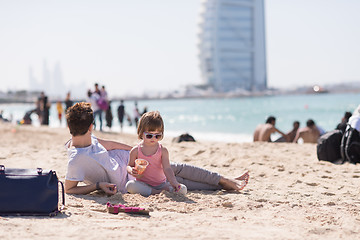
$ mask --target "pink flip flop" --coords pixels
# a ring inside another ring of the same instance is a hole
[[[149,215],[149,211],[144,209],[145,208],[133,207],[127,207],[124,205],[119,204],[115,205],[113,205],[109,202],[107,202],[107,211],[110,213],[114,214],[118,214],[119,212],[123,212],[131,214]]]

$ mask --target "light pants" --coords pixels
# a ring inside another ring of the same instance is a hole
[[[218,190],[223,188],[218,184],[220,180],[221,176],[217,173],[209,171],[205,169],[185,164],[181,163],[171,163],[171,167],[178,182],[185,185],[188,190]],[[126,184],[126,188],[128,192],[133,193],[139,193],[144,196],[150,196],[152,188],[157,189],[161,189],[166,186],[161,185],[153,187],[147,184],[140,181],[132,180]],[[168,182],[163,184],[169,184]]]

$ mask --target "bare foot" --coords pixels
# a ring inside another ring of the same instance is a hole
[[[234,190],[239,191],[243,189],[247,184],[247,181],[245,180],[229,179],[227,178],[221,177],[219,184],[226,190]]]
[[[234,179],[237,180],[241,180],[246,181],[247,184],[249,180],[249,171],[245,171],[243,174],[236,178]]]

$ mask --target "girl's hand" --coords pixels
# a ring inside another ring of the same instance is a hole
[[[143,175],[141,174],[139,174],[137,170],[137,169],[134,168],[136,167],[131,167],[131,171],[130,174],[135,177],[138,178],[139,178]]]
[[[174,183],[176,184],[171,184],[174,189],[175,192],[177,192],[181,189],[181,185],[178,183]]]

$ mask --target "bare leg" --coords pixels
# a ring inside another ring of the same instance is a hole
[[[249,171],[245,171],[243,174],[236,178],[234,179],[237,180],[243,180],[247,182],[249,181]]]
[[[240,176],[234,179],[230,179],[223,177],[220,178],[219,184],[226,190],[236,190],[238,191],[243,189],[247,184],[249,179],[249,174],[247,170],[245,173],[244,173]]]

